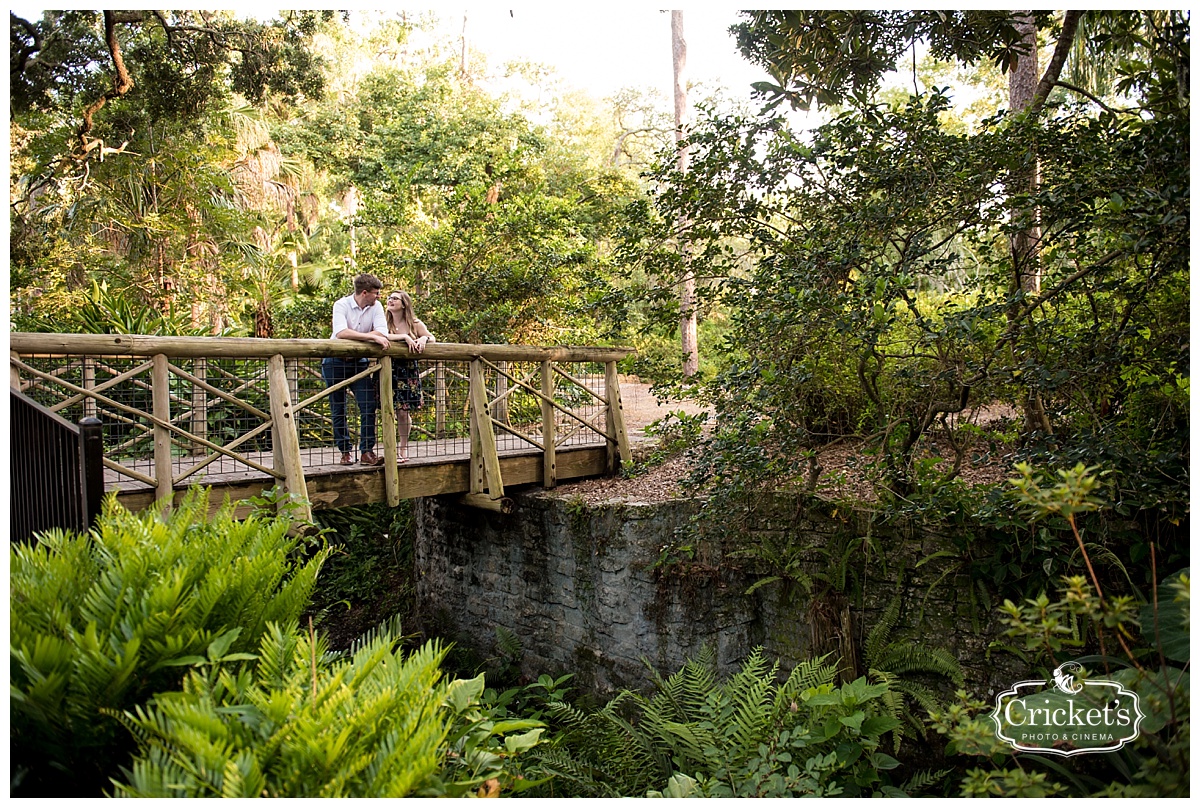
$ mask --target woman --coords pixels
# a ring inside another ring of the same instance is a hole
[[[394,397],[399,437],[398,462],[403,463],[408,460],[406,453],[411,427],[411,412],[423,406],[421,384],[417,362],[411,359],[393,360],[393,377]],[[394,342],[402,340],[407,344],[410,352],[421,353],[426,345],[437,341],[424,323],[415,317],[411,297],[404,291],[394,291],[388,294],[386,306],[386,318],[388,329],[388,339]]]

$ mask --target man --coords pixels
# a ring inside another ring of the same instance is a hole
[[[378,299],[383,283],[371,274],[360,274],[354,280],[354,293],[335,302],[333,310],[331,339],[348,339],[374,343],[386,350],[389,346],[385,313]],[[360,415],[360,463],[377,467],[385,461],[374,452],[376,436],[376,380],[371,376],[364,376],[348,386],[354,392]],[[346,418],[346,387],[342,387],[330,393],[331,409],[335,442],[341,453],[340,465],[350,465],[355,462],[351,454],[352,445]],[[343,358],[327,357],[322,360],[322,376],[327,388],[346,380],[367,369],[369,358]]]

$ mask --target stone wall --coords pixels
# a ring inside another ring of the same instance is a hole
[[[850,660],[893,596],[901,596],[901,623],[892,635],[952,650],[966,671],[968,688],[981,696],[1024,675],[1012,658],[987,657],[988,643],[998,637],[994,606],[971,594],[971,580],[956,571],[956,558],[936,558],[918,567],[918,562],[949,545],[944,535],[906,525],[879,528],[866,514],[814,510],[786,497],[779,499],[751,529],[752,540],[769,559],[775,547],[806,547],[789,576],[746,591],[780,567],[711,541],[698,543],[690,521],[699,504],[689,500],[649,503],[617,501],[590,506],[548,491],[515,493],[516,510],[508,516],[459,506],[451,500],[428,498],[417,501],[417,590],[424,631],[454,640],[484,656],[494,653],[498,627],[513,632],[522,642],[521,671],[529,676],[576,672],[574,685],[605,696],[622,687],[646,689],[652,680],[646,661],[661,675],[670,675],[706,644],[714,646],[722,673],[733,670],[756,645],[788,667],[813,654],[828,652]]]

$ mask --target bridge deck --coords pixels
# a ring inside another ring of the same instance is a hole
[[[397,467],[402,498],[462,493],[470,490],[470,450],[462,446],[462,440],[422,441],[410,445],[410,459]],[[369,467],[358,463],[346,467],[332,461],[338,455],[328,449],[301,449],[310,498],[315,508],[340,507],[384,500],[384,466]],[[177,498],[192,485],[211,486],[215,505],[227,494],[236,500],[254,496],[279,483],[273,477],[244,465],[240,471],[199,472],[174,485]],[[603,442],[575,442],[557,448],[556,472],[559,481],[604,474],[608,464],[608,450]],[[543,481],[541,450],[517,439],[497,441],[505,485],[539,484]],[[105,491],[117,491],[118,501],[134,510],[150,506],[155,498],[155,488],[106,468]],[[248,453],[249,458],[268,468],[274,461],[270,452]],[[176,461],[177,473],[185,471],[193,464],[183,458]]]

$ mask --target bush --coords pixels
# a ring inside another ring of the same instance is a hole
[[[236,631],[227,644],[231,654],[254,650],[270,624],[295,622],[307,604],[327,551],[321,550],[302,561],[297,554],[300,539],[290,534],[287,519],[254,517],[236,522],[228,502],[210,517],[206,492],[195,488],[173,512],[129,513],[109,498],[94,531],[81,535],[49,530],[33,545],[14,545],[10,552],[10,602],[12,791],[19,795],[98,795],[112,773],[130,754],[133,744],[111,714],[141,705],[156,693],[177,688],[192,658],[203,654],[217,638]]]
[[[759,650],[753,653],[736,673],[723,682],[717,682],[714,651],[707,649],[672,677],[658,682],[658,693],[650,698],[625,690],[599,712],[589,713],[560,704],[553,711],[565,729],[555,748],[539,750],[545,768],[557,773],[556,790],[587,796],[652,796],[773,797],[814,796],[904,796],[904,791],[891,785],[887,772],[900,763],[880,750],[882,737],[901,725],[886,696],[888,684],[870,684],[864,677],[838,687],[832,684],[838,667],[821,659],[805,662],[793,669],[781,684],[778,678],[778,663],[769,664]]]
[[[409,794],[438,769],[447,730],[446,714],[440,710],[446,688],[438,683],[444,649],[430,642],[406,659],[399,652],[394,632],[378,632],[344,658],[330,657],[321,637],[273,626],[262,640],[254,666],[236,669],[222,646],[210,647],[205,664],[188,674],[182,692],[160,694],[149,706],[124,715],[142,750],[116,787],[116,797],[401,797]]]

